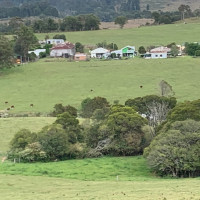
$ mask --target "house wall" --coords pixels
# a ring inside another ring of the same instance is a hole
[[[65,54],[69,54],[70,56],[74,56],[75,52],[75,49],[54,49],[56,50],[52,50],[50,53],[50,56],[53,57],[62,57],[64,53]]]
[[[74,59],[77,61],[83,61],[87,60],[87,56],[86,55],[82,55],[78,56],[80,55],[75,55]]]
[[[62,39],[48,39],[47,41],[46,39],[46,44],[60,44],[64,43],[64,40]]]
[[[96,58],[96,53],[91,53],[91,57],[93,58]]]
[[[162,58],[167,58],[167,52],[163,53],[151,53],[151,58],[155,59]]]

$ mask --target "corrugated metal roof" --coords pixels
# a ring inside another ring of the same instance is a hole
[[[108,53],[109,51],[109,50],[102,48],[98,48],[90,52],[94,54],[99,53]]]
[[[150,50],[150,53],[161,53],[170,52],[171,50],[171,49],[166,47],[160,46],[162,47],[158,47]]]

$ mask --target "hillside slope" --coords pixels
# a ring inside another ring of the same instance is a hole
[[[140,4],[141,10],[147,9],[146,8],[147,4],[151,5],[150,6],[150,10],[160,10],[169,11],[173,11],[177,10],[180,5],[182,4],[186,4],[190,6],[192,10],[194,10],[200,8],[200,1],[198,0],[140,0]]]

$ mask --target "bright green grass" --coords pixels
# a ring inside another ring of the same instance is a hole
[[[145,159],[140,156],[135,157],[108,157],[93,159],[71,160],[59,162],[43,163],[32,163],[34,164],[21,163],[13,164],[15,163],[6,162],[0,165],[0,174],[11,174],[15,175],[17,174],[21,175],[36,176],[44,176],[57,177],[69,179],[86,180],[116,180],[116,177],[119,176],[119,180],[145,180],[151,178],[155,178],[151,174],[147,166]]]
[[[177,24],[165,25],[145,27],[135,28],[130,29],[108,30],[91,31],[75,32],[69,32],[65,33],[68,41],[75,43],[76,42],[80,42],[84,44],[92,44],[94,45],[105,40],[109,43],[113,42],[117,44],[120,48],[127,45],[134,45],[138,48],[139,46],[162,45],[166,45],[170,43],[175,42],[178,44],[182,44],[185,42],[193,42],[200,41],[199,33],[200,31],[200,23],[190,24],[185,24]],[[47,34],[43,33],[44,34],[37,34],[38,39],[44,39]],[[50,39],[57,33],[49,33]]]
[[[102,96],[107,98],[111,103],[115,100],[119,100],[123,104],[125,100],[136,97],[151,94],[158,94],[158,85],[161,80],[165,80],[171,84],[179,101],[192,100],[200,98],[200,89],[199,91],[200,81],[199,77],[200,71],[200,59],[196,59],[189,57],[181,57],[183,58],[148,60],[136,58],[128,60],[96,61],[84,62],[45,62],[45,60],[6,70],[1,73],[0,84],[0,92],[1,96],[0,101],[0,110],[6,109],[10,105],[15,105],[15,110],[10,112],[49,112],[53,110],[53,106],[57,103],[69,104],[79,108],[82,100],[87,97]],[[9,102],[9,105],[4,105],[5,100]],[[29,107],[31,103],[35,104],[33,108]],[[138,86],[143,85],[142,89]]]
[[[199,200],[200,198],[200,179],[180,179],[176,180],[168,179],[162,180],[162,179],[139,181],[89,181],[69,180],[57,178],[43,177],[14,176],[10,175],[0,175],[0,199],[5,200],[9,200],[13,199],[18,200],[66,200],[70,199],[71,200]]]
[[[47,117],[49,118],[41,117],[30,117],[28,118],[0,118],[0,154],[5,154],[9,147],[9,143],[13,136],[16,132],[23,128],[26,128],[32,131],[38,131],[43,127],[54,122],[55,118],[53,118]]]

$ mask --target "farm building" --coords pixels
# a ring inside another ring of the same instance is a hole
[[[106,55],[108,52],[109,54],[109,50],[102,48],[98,48],[92,51],[91,52],[91,57],[94,58],[103,58],[105,54]]]
[[[83,53],[76,53],[74,57],[74,60],[77,61],[86,61],[87,59],[87,55]]]
[[[46,44],[50,44],[54,45],[61,44],[65,43],[63,39],[47,39],[46,42]]]
[[[112,50],[111,54],[116,54],[116,57],[134,57],[135,53],[135,47],[133,46],[127,46],[119,50],[113,51]]]
[[[68,43],[60,44],[57,45],[52,48],[51,47],[50,56],[53,57],[64,57],[68,58],[69,57],[73,57],[75,54],[75,45],[69,42]]]
[[[166,47],[160,46],[162,47],[158,47],[150,50],[150,52],[148,52],[144,55],[145,59],[152,59],[150,58],[154,59],[163,58],[167,58],[169,53],[170,53],[171,49]]]

